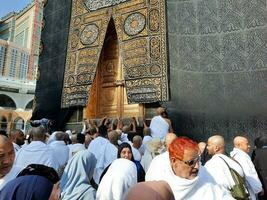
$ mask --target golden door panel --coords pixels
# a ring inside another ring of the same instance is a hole
[[[104,43],[100,58],[100,61],[97,70],[97,75],[94,82],[93,89],[90,96],[90,99],[87,110],[87,118],[99,118],[104,116],[113,117],[126,117],[139,116],[139,104],[128,105],[127,100],[125,89],[123,83],[123,78],[122,67],[120,62],[118,41],[117,36],[115,29],[114,23],[115,22],[111,21],[108,27],[107,34]],[[96,100],[90,100],[94,98]]]
[[[111,21],[108,28],[100,58],[100,65],[98,68],[100,72],[98,78],[99,79],[98,83],[98,106],[97,104],[98,111],[98,115],[102,117],[105,116],[116,116],[118,104],[118,90],[116,87],[116,80],[119,78],[121,69],[120,68],[119,63],[118,42],[116,33],[113,20]]]
[[[86,108],[85,109],[85,118],[96,118],[97,114],[97,106],[96,108],[97,102],[97,83],[96,85],[97,80],[96,77],[92,85],[89,98],[88,104]]]
[[[125,87],[124,86],[122,93],[123,91],[123,97],[124,95],[123,102],[123,116],[126,117],[142,117],[144,116],[143,105],[144,104],[128,104],[127,97],[127,95]]]
[[[101,88],[101,90],[99,93],[98,102],[98,106],[97,106],[99,111],[99,115],[102,116],[108,115],[117,111],[117,101],[116,88],[114,87],[108,87],[106,88]]]

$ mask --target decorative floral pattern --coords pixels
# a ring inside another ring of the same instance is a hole
[[[85,3],[86,7],[91,11],[93,11],[103,8],[112,6],[117,5],[124,2],[128,1],[130,0],[86,0]]]
[[[125,21],[124,24],[125,33],[130,36],[133,36],[138,34],[142,31],[143,31],[146,25],[146,19],[144,15],[140,13],[133,13],[128,16]]]
[[[98,37],[99,33],[99,27],[98,29],[97,25],[93,24],[90,24],[86,26],[82,32],[81,35],[80,39],[83,44],[86,45],[90,45],[94,43]]]

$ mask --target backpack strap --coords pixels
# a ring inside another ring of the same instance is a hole
[[[245,175],[243,167],[241,165],[234,157],[237,153],[235,154],[231,157],[230,158],[238,164],[241,168],[244,174],[244,178],[245,176]]]
[[[226,164],[230,171],[230,166],[229,165],[225,160],[224,158],[223,160],[223,158],[219,156]]]
[[[229,166],[229,165],[225,160],[224,158],[223,160],[223,158],[219,156],[225,163],[226,164],[228,168],[233,181],[234,181],[235,184],[238,182],[236,178],[235,179],[235,175],[234,177],[231,170],[233,169]],[[238,172],[237,171],[237,173],[238,173]],[[228,180],[229,182],[229,179]]]
[[[234,169],[230,167],[228,163],[223,158],[219,156],[225,163],[227,166],[229,170],[233,180],[235,184],[239,182],[237,178],[234,176],[233,177],[232,171],[233,171],[238,174],[235,175],[239,175],[239,178],[240,176],[243,180],[243,185],[248,195],[249,195],[248,189],[245,182],[246,182],[245,177],[245,176],[243,177]],[[242,166],[236,161],[237,160],[231,159],[240,165],[242,170],[243,170]]]
[[[241,165],[237,160],[232,157],[230,157],[230,159],[236,162],[241,168],[243,173],[244,173],[243,167]],[[230,170],[231,167],[229,165],[225,160],[224,158],[223,160],[223,158],[219,156],[226,164]],[[235,153],[234,157],[236,155]],[[245,177],[245,174],[244,175]],[[241,176],[241,175],[240,174],[240,176]]]
[[[231,170],[234,170],[238,175],[244,179],[244,184],[245,182],[245,174],[244,177],[239,174],[235,169],[230,167],[229,165],[225,160],[224,158],[223,160],[223,158],[219,156],[225,163],[227,166],[229,170],[234,182],[236,183],[237,181],[235,177],[233,177]],[[243,168],[242,167],[236,160],[232,159],[234,161],[240,166],[242,171],[243,171]],[[245,184],[246,190],[247,188]]]

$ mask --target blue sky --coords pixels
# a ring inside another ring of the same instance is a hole
[[[33,0],[0,0],[0,18],[2,18],[4,16],[8,13],[14,11],[18,11],[24,8],[27,4],[31,2]]]

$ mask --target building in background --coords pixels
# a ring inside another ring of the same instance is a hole
[[[12,79],[29,80],[27,77],[29,64],[30,56],[30,50],[24,47],[20,46],[19,46],[15,43],[3,40],[0,40],[0,73],[2,77],[10,78]]]
[[[43,4],[41,0],[34,0],[22,10],[17,13],[16,12],[12,12],[0,19],[0,129],[8,129],[17,128],[24,129],[31,116],[34,96],[35,88],[35,81],[38,67],[39,49],[42,25],[43,13]]]

